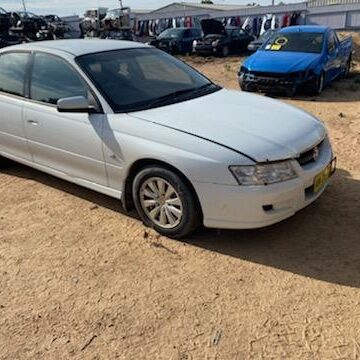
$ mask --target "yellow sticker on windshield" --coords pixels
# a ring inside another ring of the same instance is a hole
[[[278,45],[283,46],[287,44],[288,40],[286,37],[282,36],[278,38],[277,38],[274,43],[274,44]]]
[[[271,50],[275,50],[276,51],[281,49],[281,45],[277,44],[273,44],[271,47]]]

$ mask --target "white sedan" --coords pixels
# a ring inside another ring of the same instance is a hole
[[[145,224],[170,237],[184,237],[203,223],[206,227],[239,229],[263,227],[287,218],[317,199],[326,187],[335,168],[332,150],[325,127],[318,119],[299,109],[265,97],[223,89],[186,64],[165,53],[146,45],[130,42],[106,40],[65,40],[27,44],[5,48],[0,51],[0,155],[83,186],[119,199],[127,210],[134,206]]]

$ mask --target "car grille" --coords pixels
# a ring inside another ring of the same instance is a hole
[[[273,78],[277,79],[286,77],[284,76],[286,75],[281,73],[263,72],[255,71],[251,71],[247,73],[258,77]]]
[[[300,155],[297,159],[300,165],[303,166],[313,162],[316,162],[320,154],[321,146],[323,144],[323,140],[322,142],[310,149],[300,154]]]

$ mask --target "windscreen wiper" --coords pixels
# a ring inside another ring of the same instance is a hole
[[[201,92],[205,89],[213,85],[216,89],[218,87],[217,86],[211,83],[209,83],[197,88],[187,89],[176,91],[158,98],[150,102],[147,107],[151,108],[152,107],[163,104],[170,100],[174,100],[177,101],[180,96],[187,94],[192,94]]]

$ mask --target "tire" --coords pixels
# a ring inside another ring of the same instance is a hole
[[[324,88],[325,82],[325,75],[323,71],[322,71],[318,77],[317,75],[317,78],[314,84],[311,88],[310,91],[310,95],[320,95],[322,92]]]
[[[350,74],[351,70],[351,61],[352,63],[351,55],[348,59],[347,64],[346,62],[346,66],[343,76],[344,78],[348,78]]]
[[[182,238],[190,234],[198,228],[202,219],[200,207],[198,202],[196,196],[190,188],[176,173],[161,166],[149,166],[141,170],[136,176],[133,182],[132,191],[133,198],[136,209],[144,224],[149,227],[154,229],[160,234],[172,238]]]
[[[11,162],[10,160],[1,156],[0,157],[0,169],[8,168],[10,166]]]
[[[222,47],[221,52],[221,57],[227,57],[229,55],[230,51],[228,46],[226,45]]]

